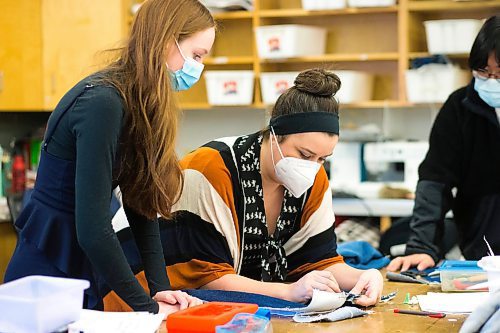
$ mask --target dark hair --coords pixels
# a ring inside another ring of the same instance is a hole
[[[337,100],[334,96],[341,87],[341,82],[338,76],[331,71],[324,69],[316,68],[303,71],[299,73],[294,82],[294,85],[285,91],[277,100],[271,112],[271,118],[284,115],[307,112],[329,112],[338,114],[339,105]],[[263,131],[263,136],[267,139],[269,135],[269,130],[268,128]]]
[[[496,15],[487,19],[480,30],[474,42],[470,53],[469,62],[469,66],[471,70],[483,69],[487,66],[488,58],[491,52],[495,53],[497,63],[500,63],[500,16]]]

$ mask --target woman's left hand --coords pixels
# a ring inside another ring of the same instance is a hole
[[[355,300],[355,304],[363,306],[368,306],[376,304],[380,299],[382,293],[383,285],[383,278],[381,274],[378,270],[374,269],[370,269],[363,272],[360,276],[356,284],[350,293],[358,295],[359,294],[364,294]]]
[[[201,300],[195,297],[193,297],[184,292],[178,290],[174,291],[169,290],[167,291],[163,291],[159,292],[154,295],[153,299],[158,302],[162,302],[174,305],[175,304],[180,304],[180,310],[186,309],[186,308],[194,306],[204,304]]]

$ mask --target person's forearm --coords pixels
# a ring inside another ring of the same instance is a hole
[[[272,282],[264,282],[251,279],[235,274],[227,274],[213,281],[212,281],[201,287],[203,289],[213,289],[238,291],[261,294],[286,300],[290,300],[289,285],[284,283]]]
[[[325,269],[331,272],[338,283],[340,288],[345,291],[350,291],[356,284],[359,278],[363,271],[352,267],[344,263],[340,263],[329,266]]]

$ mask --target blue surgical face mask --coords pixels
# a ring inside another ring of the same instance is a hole
[[[482,100],[490,106],[494,108],[500,108],[500,82],[497,81],[497,79],[492,78],[484,80],[478,79],[476,77],[474,87],[477,92]]]
[[[184,61],[183,67],[175,72],[171,72],[172,78],[173,89],[176,91],[182,91],[191,88],[200,78],[205,65],[196,61],[193,58],[185,57],[176,39],[175,42]]]

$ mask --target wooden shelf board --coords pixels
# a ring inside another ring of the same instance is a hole
[[[396,108],[416,106],[427,106],[430,104],[412,104],[407,102],[395,100],[374,100],[365,102],[341,104],[340,107],[342,109],[360,109],[383,108],[387,107],[392,108]],[[190,110],[206,110],[228,108],[234,108],[257,109],[264,109],[273,106],[270,104],[258,103],[254,103],[250,105],[221,106],[211,105],[207,103],[182,103],[180,108],[187,111]]]
[[[386,53],[364,53],[342,54],[329,54],[314,56],[308,56],[292,58],[268,59],[260,59],[260,63],[297,63],[328,62],[370,61],[393,61],[398,60],[399,56],[398,52],[388,52]]]
[[[255,103],[248,105],[211,105],[207,103],[181,103],[180,106],[181,109],[186,111],[191,110],[201,110],[220,109],[235,108],[256,109],[261,109],[265,108],[265,105],[259,103]]]
[[[230,11],[226,12],[221,12],[213,13],[213,17],[217,20],[236,19],[250,19],[253,17],[254,13],[253,11]]]
[[[352,108],[357,109],[384,108],[393,108],[406,107],[409,105],[407,102],[395,100],[372,100],[374,101],[369,101],[363,102],[340,104],[340,108],[343,109],[348,109]]]
[[[495,0],[485,1],[478,1],[470,2],[460,1],[434,0],[432,1],[429,0],[425,1],[409,1],[408,7],[410,11],[448,11],[452,10],[457,11],[464,11],[481,9],[483,10],[496,8],[500,8],[500,2]]]
[[[409,58],[411,59],[423,57],[428,57],[432,56],[430,53],[426,52],[410,52],[409,54]],[[458,54],[446,54],[447,57],[457,59],[466,59],[470,56],[469,55],[468,53],[462,53]]]
[[[381,13],[396,13],[398,10],[398,6],[391,6],[387,7],[359,8],[349,8],[334,10],[317,10],[310,11],[299,8],[295,9],[282,9],[260,10],[257,14],[258,16],[263,18],[294,17],[312,17],[316,16],[339,15],[364,14]]]
[[[254,60],[255,59],[251,56],[239,56],[235,57],[227,56],[229,57],[223,56],[218,56],[214,57],[209,57],[204,60],[204,64],[209,65],[237,65],[241,64],[243,65],[247,64],[249,65],[253,64]]]

